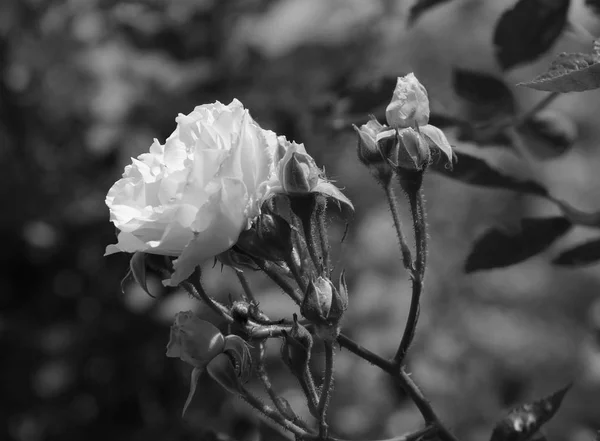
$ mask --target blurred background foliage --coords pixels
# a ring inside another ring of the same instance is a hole
[[[2,268],[0,279],[0,438],[23,441],[164,440],[227,439],[225,433],[239,441],[282,438],[277,429],[257,419],[241,401],[222,392],[216,385],[204,379],[184,421],[180,416],[189,380],[188,365],[164,357],[169,327],[176,311],[192,309],[214,321],[215,317],[181,292],[163,289],[158,279],[150,281],[155,300],[129,282],[120,290],[129,260],[125,254],[103,258],[104,247],[115,239],[103,198],[130,159],[147,150],[154,137],[164,140],[175,127],[174,117],[202,103],[240,99],[261,125],[302,143],[354,202],[357,213],[343,244],[344,224],[333,219],[331,229],[338,269],[347,268],[352,301],[344,324],[347,333],[375,352],[392,356],[403,329],[409,298],[407,275],[402,271],[392,226],[382,194],[355,157],[355,135],[349,124],[366,122],[366,112],[348,119],[338,118],[347,87],[377,77],[383,67],[391,76],[405,73],[403,29],[407,4],[393,0],[251,0],[240,2],[225,0],[1,0],[0,5],[0,149],[3,163]],[[506,408],[551,392],[573,379],[576,384],[549,428],[550,439],[589,440],[600,425],[600,314],[598,267],[573,270],[550,267],[546,253],[510,268],[465,276],[463,265],[474,238],[492,224],[511,225],[525,213],[552,213],[552,208],[524,195],[469,187],[430,172],[425,182],[431,239],[430,263],[419,328],[407,366],[442,418],[465,441],[486,438]],[[336,385],[331,409],[332,431],[348,439],[373,439],[400,434],[420,427],[422,418],[398,386],[382,372],[342,350],[338,353]],[[290,316],[295,307],[258,273],[251,278],[265,311],[273,317]],[[306,405],[277,357],[279,344],[271,342],[273,382],[296,409]],[[208,265],[204,276],[208,292],[223,299],[241,292],[228,271]],[[560,240],[563,245],[590,233],[580,229]],[[582,173],[577,164],[560,168],[568,177]],[[365,93],[364,102],[382,98]],[[577,182],[594,182],[589,173]],[[599,117],[587,112],[594,125]]]

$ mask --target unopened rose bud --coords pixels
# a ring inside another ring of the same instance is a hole
[[[310,360],[313,341],[311,334],[305,327],[298,323],[296,315],[294,313],[294,324],[289,332],[284,334],[284,338],[281,350],[282,359],[287,366],[296,376],[303,375],[308,365]]]
[[[333,291],[332,301],[329,315],[329,319],[336,322],[340,320],[346,310],[348,306],[348,290],[345,278],[345,271],[343,271],[340,276],[339,282],[338,289]]]
[[[285,260],[292,250],[291,232],[291,228],[287,221],[282,217],[275,214],[262,213],[257,218],[254,224],[250,229],[243,231],[238,239],[237,247],[244,252],[258,259],[265,261],[278,261]]]
[[[284,260],[291,253],[293,245],[291,238],[292,231],[290,226],[284,218],[278,215],[265,213],[260,215],[257,220],[257,233],[259,238],[264,246],[273,252],[273,257],[279,258],[275,260]]]
[[[396,163],[398,168],[406,170],[415,171],[423,170],[429,163],[431,155],[428,143],[420,133],[411,128],[406,128],[398,131],[398,155]]]
[[[315,280],[310,282],[301,306],[301,314],[312,322],[322,322],[327,320],[331,308],[334,289],[335,289],[330,281],[323,277],[319,277]]]
[[[283,188],[286,193],[291,195],[298,194],[307,194],[318,184],[320,171],[313,160],[309,155],[297,152],[293,152],[290,156],[288,160],[282,164],[282,169],[283,177],[282,182]]]
[[[358,148],[358,156],[360,161],[364,164],[368,166],[373,163],[382,161],[382,156],[377,145],[377,134],[386,128],[375,119],[371,119],[365,124],[364,124],[359,128],[355,125],[353,125],[354,130],[356,131],[359,137]]]
[[[396,141],[395,130],[391,130],[387,127],[382,125],[374,118],[367,123],[363,125],[359,128],[353,124],[353,126],[358,135],[358,157],[361,162],[368,167],[376,179],[385,186],[388,185],[393,175],[393,171],[390,166],[388,159],[396,147]]]
[[[399,129],[424,125],[428,123],[430,111],[428,97],[426,89],[417,79],[412,72],[404,77],[398,78],[391,102],[386,109],[386,118],[389,125],[394,128]]]
[[[179,358],[183,361],[197,368],[203,369],[215,356],[222,352],[225,347],[225,338],[217,328],[212,324],[206,321],[200,319],[191,311],[177,313],[175,321],[171,328],[170,340],[167,346],[167,357]]]

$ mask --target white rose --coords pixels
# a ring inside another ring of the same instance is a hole
[[[142,252],[179,257],[174,263],[174,272],[168,284],[177,285],[192,273],[195,267],[205,260],[225,251],[235,244],[239,235],[257,214],[265,193],[277,143],[276,136],[273,132],[261,129],[237,99],[227,106],[219,102],[196,107],[189,115],[180,114],[176,119],[177,128],[162,146],[156,139],[147,153],[141,155],[126,167],[122,178],[111,187],[106,198],[106,203],[110,210],[111,220],[120,231],[117,244],[107,246],[106,255],[118,252]]]

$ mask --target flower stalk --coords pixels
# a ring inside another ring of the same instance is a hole
[[[333,387],[334,365],[334,351],[332,342],[325,341],[325,365],[324,380],[318,405],[319,421],[319,435],[322,439],[326,439],[328,435],[328,425],[326,419],[328,405]]]

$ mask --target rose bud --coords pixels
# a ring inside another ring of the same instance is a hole
[[[429,146],[426,140],[415,130],[411,128],[406,128],[398,131],[398,155],[396,164],[399,169],[410,170],[410,171],[423,170],[429,163],[431,155]]]
[[[285,192],[291,195],[298,194],[305,194],[310,192],[318,183],[320,171],[311,157],[305,154],[294,152],[282,165],[282,183]]]
[[[310,281],[304,298],[301,307],[301,314],[312,322],[323,322],[327,320],[332,303],[333,292],[335,289],[330,281],[323,277],[319,277],[315,280]]]
[[[386,118],[389,126],[398,129],[421,126],[428,123],[430,111],[428,97],[426,89],[417,79],[412,72],[404,77],[398,78],[391,102],[386,109]]]
[[[283,361],[294,374],[299,377],[303,375],[309,364],[310,360],[313,341],[311,334],[305,327],[298,323],[296,314],[294,314],[294,324],[289,333],[284,333],[284,338],[281,349],[281,353]]]
[[[212,324],[199,318],[191,311],[177,313],[175,321],[171,328],[170,340],[167,346],[167,357],[179,358],[183,361],[197,368],[203,369],[215,356],[222,352],[225,347],[225,338],[218,329]]]
[[[199,377],[206,370],[220,384],[229,391],[240,392],[242,383],[248,380],[251,369],[251,358],[247,343],[239,337],[234,335],[224,337],[214,325],[197,317],[190,311],[178,313],[175,318],[175,322],[171,329],[170,340],[167,347],[167,357],[179,358],[194,367],[191,377],[190,390],[183,411],[184,415],[194,395]]]
[[[329,319],[333,321],[339,321],[348,307],[348,290],[345,277],[345,271],[342,271],[339,281],[338,289],[333,291],[332,301],[330,310],[329,315]]]
[[[317,166],[314,160],[306,151],[304,145],[289,141],[283,136],[278,136],[278,144],[272,152],[273,158],[273,166],[271,170],[270,179],[261,188],[265,190],[262,200],[266,201],[278,194],[284,194],[288,196],[300,196],[320,194],[333,201],[339,206],[347,209],[345,215],[351,215],[354,210],[352,203],[333,183],[327,180],[322,171]]]
[[[390,130],[389,127],[382,125],[373,117],[370,121],[360,127],[353,126],[358,135],[358,157],[361,162],[368,167],[377,180],[385,186],[388,185],[393,175],[393,171],[390,166],[388,159],[397,145],[395,133],[395,130]]]

